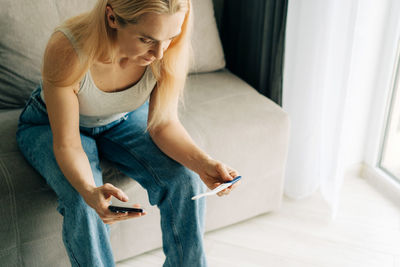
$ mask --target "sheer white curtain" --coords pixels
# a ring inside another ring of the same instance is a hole
[[[299,199],[309,196],[319,190],[331,208],[332,218],[336,215],[346,162],[346,155],[350,146],[347,136],[351,127],[347,115],[350,111],[349,98],[350,91],[349,82],[351,71],[355,24],[357,20],[358,0],[296,0],[289,2],[286,41],[284,85],[283,90],[283,109],[287,111],[291,119],[291,135],[285,181],[285,193],[289,198]]]

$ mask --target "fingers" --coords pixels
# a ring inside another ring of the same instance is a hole
[[[144,213],[118,213],[102,219],[104,223],[112,225],[110,224],[112,224],[117,222],[134,218],[142,217],[142,216],[146,215],[145,211]]]
[[[128,202],[128,198],[124,192],[120,189],[111,184],[107,183],[102,186],[96,188],[96,189],[92,194],[91,198],[85,199],[89,206],[93,208],[104,223],[111,224],[115,223],[115,222],[128,219],[142,216],[147,214],[145,212],[141,213],[116,213],[109,210],[111,196],[113,196],[121,201]],[[132,206],[140,208],[140,205],[136,204]]]
[[[224,182],[231,181],[233,178],[230,174],[227,167],[222,163],[220,162],[218,163],[217,163],[216,167],[218,171],[218,172],[221,176],[221,178],[222,178]]]
[[[109,183],[107,183],[103,185],[104,192],[110,196],[112,195],[113,196],[121,201],[126,202],[129,200],[127,195],[120,189],[116,187]]]
[[[145,211],[143,213],[129,212],[113,212],[108,209],[108,205],[105,211],[104,210],[103,216],[100,216],[103,222],[110,225],[116,222],[117,222],[129,219],[136,218],[143,216],[147,214]],[[137,208],[141,208],[139,204],[134,204],[133,207]]]
[[[222,196],[230,194],[232,190],[233,190],[238,186],[240,185],[241,181],[237,181],[237,182],[225,189],[218,193],[216,194],[221,197]]]
[[[241,184],[241,180],[238,181],[226,189],[230,189],[230,191],[231,191],[237,187]]]
[[[239,173],[237,171],[230,167],[220,162],[218,162],[216,166],[217,169],[219,174],[220,174],[224,181],[230,181],[234,179],[235,177],[239,176]]]
[[[227,167],[228,169],[229,174],[234,178],[235,178],[240,175],[239,174],[236,170],[235,170],[229,167]]]
[[[220,162],[219,162],[216,167],[221,176],[221,178],[225,181],[230,181],[234,179],[235,177],[239,176],[238,172],[232,168],[223,164]],[[238,181],[229,187],[225,189],[218,193],[217,194],[218,196],[222,196],[227,195],[235,188],[239,185],[241,181]]]

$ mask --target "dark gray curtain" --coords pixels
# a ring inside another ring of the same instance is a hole
[[[223,11],[221,20],[220,31],[226,57],[227,68],[258,90],[262,94],[269,98],[282,107],[282,93],[283,71],[285,39],[285,33],[287,12],[288,0],[225,0],[223,3]]]

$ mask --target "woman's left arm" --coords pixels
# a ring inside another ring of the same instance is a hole
[[[224,182],[229,181],[238,176],[237,171],[219,161],[213,159],[197,146],[179,120],[177,119],[169,122],[156,132],[150,133],[152,139],[159,148],[167,155],[176,161],[199,174],[200,177],[207,186],[208,188],[212,189]],[[240,184],[240,181],[230,187],[219,193],[220,196],[229,193],[234,188]]]

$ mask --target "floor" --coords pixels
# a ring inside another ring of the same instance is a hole
[[[342,190],[341,200],[337,217],[335,221],[330,221],[326,206],[318,193],[307,199],[298,201],[284,199],[282,208],[279,212],[266,214],[232,226],[206,234],[205,238],[206,250],[210,267],[251,267],[255,266],[290,267],[309,267],[313,266],[326,267],[400,267],[400,207],[389,201],[361,178],[353,175],[346,178]],[[161,267],[164,259],[161,249],[159,249],[119,263],[116,267]]]

